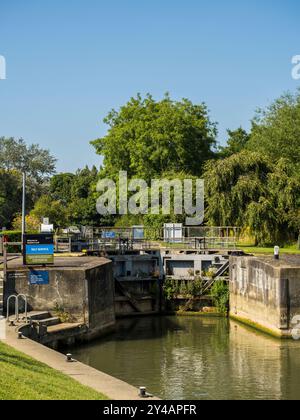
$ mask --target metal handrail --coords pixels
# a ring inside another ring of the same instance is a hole
[[[17,316],[18,302],[17,304],[18,300],[17,295],[13,294],[15,295],[10,295],[7,300],[7,322],[11,321],[10,320],[9,309],[9,304],[11,299],[14,298],[15,300],[15,318],[17,321]]]
[[[27,296],[23,294],[18,294],[17,297],[17,321],[19,321],[19,298],[23,298],[23,299],[25,303],[25,320],[27,324],[28,317],[28,313],[27,308],[28,310]]]
[[[28,307],[27,296],[23,294],[17,294],[19,295],[13,294],[15,295],[10,295],[7,300],[7,322],[11,321],[10,320],[9,309],[10,300],[14,298],[15,300],[15,321],[18,322],[19,322],[19,299],[23,299],[25,303],[25,318],[26,324],[28,321]]]

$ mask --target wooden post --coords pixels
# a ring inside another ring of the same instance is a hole
[[[7,279],[7,242],[5,241],[3,241],[3,282],[5,283]]]

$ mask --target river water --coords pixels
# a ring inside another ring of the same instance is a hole
[[[125,381],[137,387],[146,386],[148,391],[163,399],[195,400],[224,399],[300,399],[300,342],[292,341],[281,341],[255,331],[240,324],[222,318],[206,317],[146,317],[121,320],[116,333],[98,341],[71,350],[75,358],[95,368]]]

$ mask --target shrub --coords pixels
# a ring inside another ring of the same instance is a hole
[[[213,300],[215,306],[216,306],[220,313],[225,314],[228,312],[229,304],[229,288],[228,284],[222,281],[216,281],[213,285],[211,289],[211,296]]]

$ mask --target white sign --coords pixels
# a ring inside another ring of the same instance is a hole
[[[54,231],[54,225],[52,224],[42,224],[41,227],[41,233],[50,233]]]
[[[181,224],[168,223],[164,224],[164,241],[167,242],[174,242],[178,243],[182,242],[183,236],[183,225]]]

